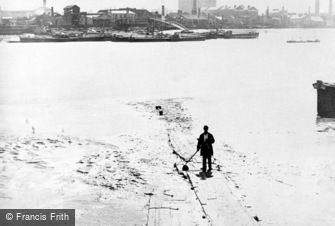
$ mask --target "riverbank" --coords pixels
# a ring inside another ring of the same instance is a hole
[[[30,43],[53,42],[101,42],[105,41],[120,42],[167,42],[202,41],[210,39],[254,39],[259,37],[259,33],[255,31],[250,31],[242,30],[238,31],[212,30],[175,30],[156,32],[148,32],[144,30],[140,30],[128,32],[117,31],[113,30],[100,31],[84,30],[68,30],[56,29],[44,34],[29,34],[29,33],[19,36],[17,40],[9,40],[10,43]]]

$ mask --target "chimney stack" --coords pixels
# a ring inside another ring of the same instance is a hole
[[[268,5],[266,11],[266,17],[269,18],[270,14],[270,10]]]
[[[320,0],[315,0],[315,15],[318,16],[319,16],[320,12]]]
[[[162,12],[161,13],[164,18],[165,15],[165,7],[166,6],[162,5]]]
[[[46,0],[43,0],[43,8],[46,8]]]
[[[165,18],[165,7],[166,6],[162,5],[161,14],[161,18],[164,22]]]
[[[51,7],[51,16],[54,17],[54,7]]]
[[[329,0],[329,17],[332,17],[333,15],[333,1],[331,0]]]
[[[197,0],[193,0],[192,14],[193,15],[197,15]]]

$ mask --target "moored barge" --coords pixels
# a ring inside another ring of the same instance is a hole
[[[92,35],[72,36],[63,36],[43,35],[23,35],[25,36],[20,36],[20,42],[28,42],[32,43],[37,42],[35,43],[42,42],[81,42],[100,41],[108,41],[108,37],[103,35]]]
[[[183,41],[203,41],[207,39],[205,35],[201,34],[199,34],[192,32],[176,32],[170,37],[170,41],[176,42]]]
[[[288,40],[287,43],[318,43],[321,41],[318,39],[314,39],[316,40]]]
[[[170,37],[169,36],[161,35],[146,35],[133,34],[129,35],[114,35],[108,39],[111,41],[118,42],[160,42],[169,41],[170,39]]]
[[[318,80],[317,82],[313,84],[313,86],[317,91],[317,108],[318,116],[322,118],[335,118],[335,84],[326,83],[322,81]]]
[[[227,31],[223,34],[223,38],[228,39],[255,39],[259,37],[259,32],[254,31],[244,32],[238,32],[234,33],[233,31]]]
[[[28,43],[51,42],[78,42],[101,41],[125,42],[169,42],[192,41],[204,41],[206,38],[200,35],[178,34],[170,35],[139,35],[135,34],[130,36],[124,35],[89,35],[69,37],[62,36],[42,35],[37,36],[35,35],[30,35],[20,36],[20,41],[18,42]]]
[[[203,41],[209,39],[223,38],[228,39],[251,39],[259,37],[259,32],[244,32],[234,33],[231,31],[216,30],[216,31],[201,32],[201,33],[188,30],[184,30],[170,34],[157,33],[147,34],[142,34],[133,32],[131,33],[95,33],[93,34],[77,32],[58,32],[53,34],[43,35],[39,35],[27,34],[20,37],[20,42],[79,42],[102,41],[127,42],[173,42],[196,41]]]

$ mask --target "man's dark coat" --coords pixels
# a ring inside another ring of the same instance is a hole
[[[213,154],[213,149],[212,145],[215,141],[215,140],[212,134],[208,133],[208,138],[206,142],[204,142],[204,137],[205,133],[202,133],[199,138],[198,141],[197,148],[200,149],[201,149],[200,154],[202,156],[212,156]]]

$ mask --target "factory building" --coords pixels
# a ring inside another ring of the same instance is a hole
[[[80,7],[76,5],[69,5],[64,8],[64,25],[67,26],[79,26],[80,20]]]
[[[320,0],[316,0],[315,3],[315,15],[318,16],[320,15]]]
[[[212,7],[216,7],[216,0],[179,0],[179,11],[186,13],[193,14],[191,13],[196,14],[198,10],[198,8],[203,9],[211,8]]]

